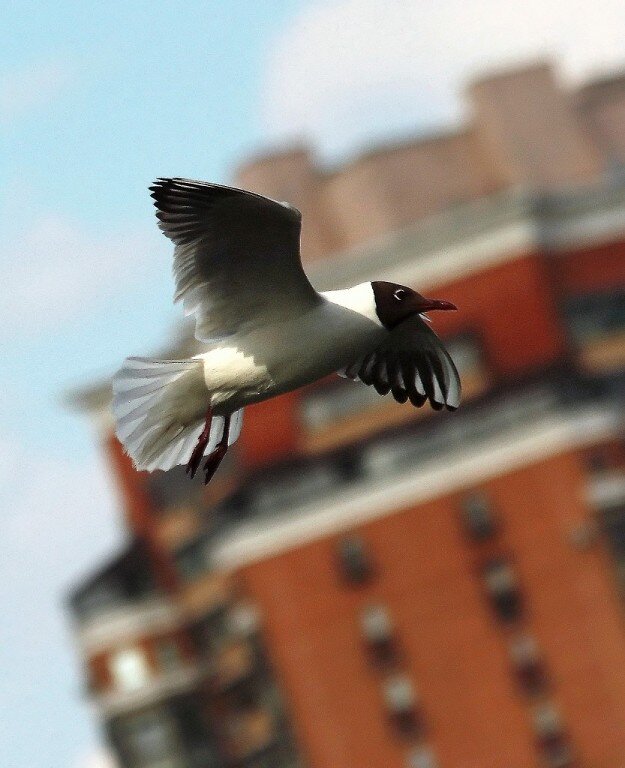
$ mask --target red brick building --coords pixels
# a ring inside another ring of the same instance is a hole
[[[303,247],[312,281],[320,289],[352,285],[372,278],[398,281],[454,301],[461,311],[435,318],[461,371],[465,401],[456,414],[434,414],[400,405],[352,382],[332,379],[247,409],[245,426],[235,451],[207,489],[188,481],[182,470],[143,476],[134,472],[111,435],[107,385],[81,394],[78,404],[99,415],[105,445],[119,481],[130,535],[129,550],[73,593],[71,602],[90,689],[122,765],[132,768],[201,768],[205,766],[308,766],[312,768],[448,768],[621,767],[625,758],[625,628],[621,595],[625,582],[625,122],[625,80],[613,77],[571,93],[560,88],[549,66],[541,65],[484,80],[471,86],[472,122],[459,131],[373,151],[334,171],[319,169],[304,149],[258,159],[239,171],[238,184],[296,204],[304,214]],[[185,334],[166,353],[181,355],[196,347]]]

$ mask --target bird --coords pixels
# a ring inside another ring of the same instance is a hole
[[[173,243],[174,302],[181,301],[186,314],[195,316],[195,337],[205,345],[205,350],[188,359],[164,360],[145,357],[128,357],[112,380],[116,435],[138,471],[168,470],[182,463],[193,479],[203,461],[204,482],[209,483],[229,448],[239,437],[245,407],[296,389],[335,373],[375,388],[380,395],[390,394],[398,402],[420,407],[428,400],[434,410],[456,410],[461,400],[460,377],[451,356],[428,322],[429,311],[457,309],[450,301],[427,298],[407,286],[381,280],[323,292],[316,291],[305,274],[300,257],[301,212],[292,205],[234,187],[176,177],[157,179],[150,188],[160,229]]]

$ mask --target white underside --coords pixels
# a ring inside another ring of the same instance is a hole
[[[377,318],[371,285],[367,283],[351,289],[323,294],[325,301],[313,310],[277,324],[266,323],[245,335],[232,337],[189,360],[163,361],[129,358],[113,380],[114,396],[113,407],[117,425],[117,435],[139,470],[167,469],[188,462],[204,423],[208,406],[212,407],[215,414],[205,455],[214,450],[223,433],[224,417],[232,415],[228,444],[236,440],[240,431],[244,407],[315,381],[348,365],[368,350],[374,348],[387,333]]]

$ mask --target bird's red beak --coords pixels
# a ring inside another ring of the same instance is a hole
[[[457,306],[448,301],[435,299],[424,298],[422,303],[419,306],[419,312],[426,312],[436,310],[457,310]]]

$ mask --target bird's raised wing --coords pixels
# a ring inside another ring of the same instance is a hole
[[[339,373],[349,378],[358,379],[367,385],[373,385],[379,394],[385,395],[391,392],[396,401],[403,403],[409,400],[414,406],[421,407],[428,399],[435,410],[446,408],[453,411],[459,406],[461,395],[461,386],[458,372],[453,361],[442,342],[430,327],[419,316],[415,315],[396,326],[384,342],[373,351]]]
[[[176,285],[174,301],[182,300],[186,314],[196,315],[196,338],[207,341],[249,330],[269,319],[278,320],[314,307],[321,299],[309,282],[302,268],[299,250],[301,215],[295,208],[243,190],[180,178],[158,179],[151,188],[161,229],[175,244],[173,269]]]

